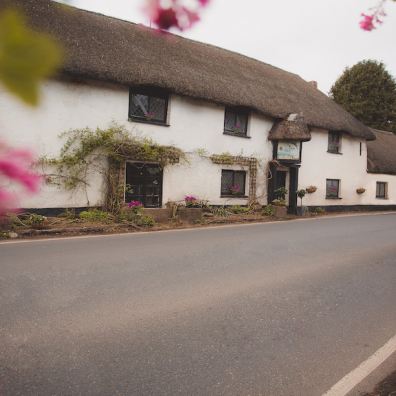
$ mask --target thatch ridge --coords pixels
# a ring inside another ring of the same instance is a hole
[[[160,34],[153,29],[104,15],[59,4],[49,0],[0,0],[0,8],[11,5],[21,7],[29,19],[29,24],[38,30],[46,31],[56,36],[66,49],[67,58],[63,68],[63,73],[78,77],[110,82],[131,86],[158,86],[177,94],[231,106],[241,106],[277,119],[285,119],[291,113],[302,114],[307,124],[312,127],[345,132],[358,138],[373,139],[372,131],[365,126],[324,94],[297,75],[240,54],[168,33]]]
[[[373,173],[396,175],[396,135],[391,132],[376,130],[372,130],[376,137],[374,141],[367,142],[367,154],[368,172]]]

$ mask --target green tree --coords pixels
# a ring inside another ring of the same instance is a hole
[[[363,123],[373,128],[396,132],[396,82],[386,69],[383,63],[373,60],[364,60],[351,67],[346,69],[331,88],[330,94],[334,100]]]

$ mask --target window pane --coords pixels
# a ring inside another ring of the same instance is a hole
[[[225,116],[225,130],[228,131],[234,131],[235,124],[236,122],[236,115],[235,113],[231,111],[226,109]]]
[[[150,97],[149,104],[149,112],[147,115],[147,117],[155,120],[165,122],[166,120],[166,99],[162,98],[154,97]]]
[[[386,198],[386,183],[382,182],[377,182],[376,195],[377,198]]]
[[[327,179],[326,184],[326,197],[334,198],[338,198],[339,194],[339,180]]]
[[[235,194],[237,193],[243,195],[245,194],[245,179],[246,173],[242,171],[237,171],[239,172],[235,172],[234,177],[234,183],[233,190]]]
[[[227,195],[231,194],[231,188],[233,184],[233,171],[223,170],[222,170],[221,189],[221,194],[223,195]]]
[[[131,110],[131,116],[140,117],[145,118],[149,110],[149,100],[148,96],[139,94],[133,94],[131,98],[131,107],[130,112]]]
[[[340,151],[340,135],[337,133],[335,133],[329,132],[328,139],[328,151],[330,152],[339,153]]]
[[[224,127],[225,131],[231,132],[237,134],[246,135],[247,129],[247,124],[248,118],[247,114],[243,113],[244,112],[240,113],[227,109],[226,108],[225,115],[225,123]]]

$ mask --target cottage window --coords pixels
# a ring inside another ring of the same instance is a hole
[[[165,93],[157,91],[143,91],[137,92],[131,89],[130,92],[129,115],[129,119],[137,121],[159,124],[166,124],[167,120],[168,100],[168,95]]]
[[[245,171],[223,170],[222,169],[221,188],[221,196],[245,196],[246,173]]]
[[[247,136],[248,114],[247,112],[228,108],[227,107],[225,111],[224,132],[225,134],[229,134],[237,136],[241,136],[245,137]]]
[[[335,199],[339,198],[339,194],[340,180],[338,179],[327,179],[326,182],[326,198],[329,199]]]
[[[386,199],[387,197],[387,191],[388,183],[386,182],[377,182],[376,185],[376,198],[381,199]]]
[[[340,154],[341,152],[341,134],[336,132],[329,132],[328,137],[328,152],[331,153]]]

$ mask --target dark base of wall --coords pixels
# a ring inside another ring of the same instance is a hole
[[[76,208],[27,208],[21,209],[21,213],[25,212],[38,214],[44,216],[52,217],[57,216],[63,213],[67,210],[71,210],[78,214],[83,211],[90,209],[93,209],[93,207],[78,207]]]
[[[311,210],[319,207],[328,212],[352,212],[375,211],[396,211],[396,205],[329,205],[327,206],[307,206]]]

